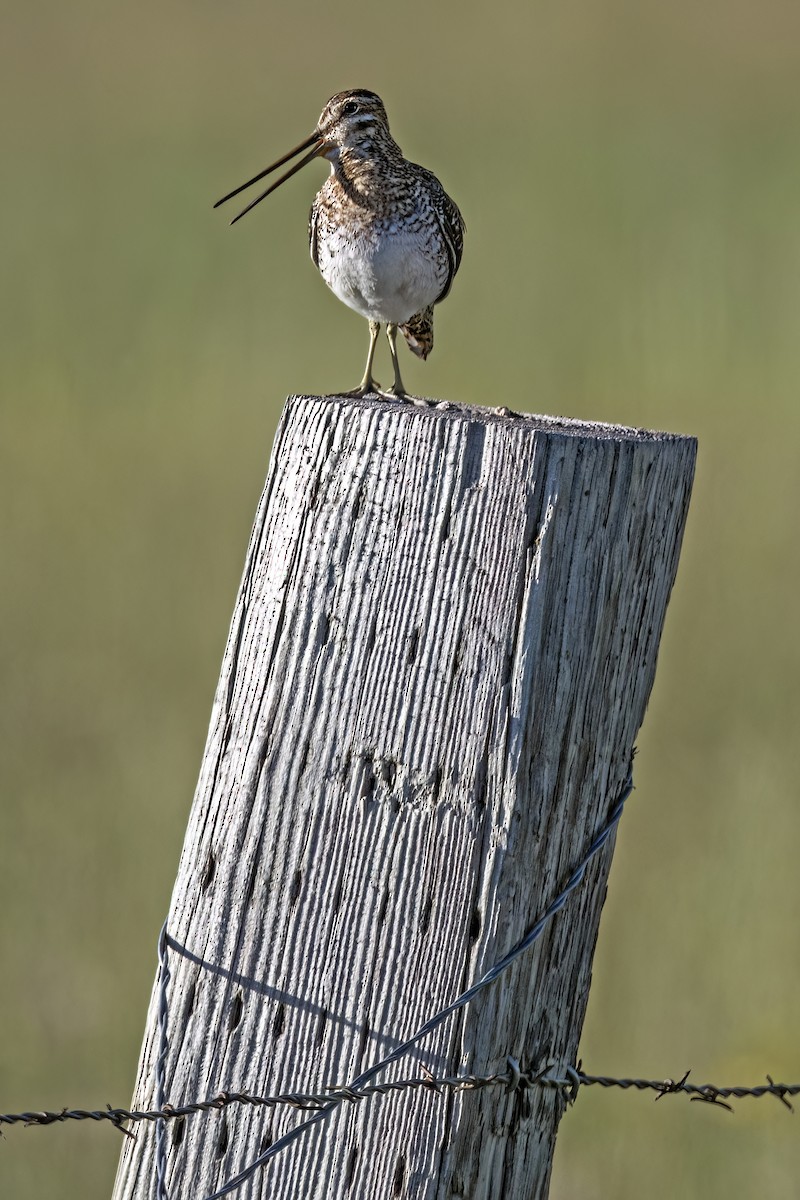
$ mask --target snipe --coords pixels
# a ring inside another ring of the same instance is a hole
[[[216,208],[302,153],[298,161],[236,216],[232,225],[305,165],[319,157],[329,160],[331,173],[316,196],[308,219],[311,256],[326,283],[341,300],[369,321],[370,341],[364,377],[354,393],[362,395],[379,390],[372,373],[375,348],[381,324],[385,324],[394,373],[391,395],[405,396],[397,355],[398,327],[413,353],[425,360],[433,347],[433,306],[447,297],[461,260],[465,226],[458,208],[431,172],[405,158],[391,135],[382,99],[369,90],[357,89],[337,94],[328,101],[311,136],[247,182],[217,201]]]

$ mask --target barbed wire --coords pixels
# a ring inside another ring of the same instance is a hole
[[[271,1108],[286,1106],[313,1114],[274,1143],[206,1200],[222,1200],[308,1129],[343,1104],[351,1104],[405,1090],[466,1091],[503,1086],[510,1092],[538,1087],[562,1090],[568,1103],[574,1103],[581,1087],[594,1086],[656,1092],[656,1101],[669,1094],[685,1094],[691,1099],[733,1112],[729,1100],[774,1095],[791,1112],[795,1112],[789,1098],[800,1095],[800,1084],[777,1083],[767,1074],[765,1086],[725,1086],[689,1083],[689,1070],[679,1079],[654,1080],[584,1074],[581,1064],[557,1068],[552,1062],[540,1070],[523,1069],[515,1058],[508,1057],[506,1071],[483,1076],[467,1075],[436,1077],[430,1074],[374,1084],[373,1079],[493,982],[538,939],[550,919],[563,908],[570,894],[580,885],[592,860],[615,831],[634,784],[630,773],[604,825],[556,897],[518,943],[466,991],[432,1017],[396,1049],[347,1084],[328,1086],[315,1093],[294,1092],[262,1097],[244,1092],[222,1091],[209,1098],[177,1106],[165,1102],[168,1049],[169,939],[165,922],[158,939],[159,961],[155,1109],[135,1110],[108,1106],[103,1110],[68,1109],[0,1114],[0,1125],[46,1126],[67,1121],[107,1121],[131,1139],[136,1136],[126,1125],[147,1122],[156,1122],[156,1200],[167,1200],[167,1122],[223,1109],[234,1104]]]
[[[98,1110],[70,1109],[0,1113],[0,1124],[44,1127],[72,1121],[108,1122],[129,1138],[136,1135],[125,1124],[169,1122],[205,1113],[217,1112],[234,1105],[270,1108],[287,1107],[302,1111],[320,1109],[333,1100],[355,1104],[375,1096],[383,1096],[407,1090],[450,1091],[457,1092],[503,1087],[510,1091],[540,1087],[564,1091],[570,1105],[575,1102],[581,1088],[595,1086],[603,1088],[654,1092],[656,1101],[666,1095],[685,1094],[692,1100],[703,1101],[732,1110],[726,1100],[775,1096],[791,1112],[795,1111],[788,1098],[800,1095],[800,1084],[777,1083],[767,1074],[767,1084],[752,1086],[722,1086],[689,1082],[689,1070],[679,1079],[622,1078],[587,1074],[579,1066],[562,1068],[559,1074],[552,1065],[539,1072],[524,1071],[510,1058],[508,1070],[484,1076],[464,1075],[438,1077],[429,1074],[364,1086],[360,1088],[331,1086],[311,1093],[282,1093],[263,1097],[249,1093],[224,1091],[206,1099],[175,1106],[168,1104],[152,1110],[133,1110],[111,1106]]]

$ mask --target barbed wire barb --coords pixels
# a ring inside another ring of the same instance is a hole
[[[787,1093],[791,1091],[783,1085],[775,1084],[771,1076],[767,1073],[766,1077],[770,1086],[770,1094],[774,1094],[784,1106],[788,1109],[790,1113],[794,1114],[794,1108],[787,1098]]]
[[[686,1083],[691,1072],[691,1068],[684,1073],[681,1079],[677,1082],[671,1079],[665,1080],[659,1093],[654,1099],[656,1101],[662,1099],[664,1095],[674,1094],[680,1091]]]

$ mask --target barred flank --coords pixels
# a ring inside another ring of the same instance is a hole
[[[433,348],[433,306],[428,306],[426,309],[416,314],[400,327],[409,347],[416,355],[425,361]]]

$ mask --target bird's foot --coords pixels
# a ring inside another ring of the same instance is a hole
[[[394,384],[380,393],[387,398],[394,399],[401,401],[410,400],[411,398],[402,385]]]
[[[368,395],[384,395],[380,384],[371,377],[363,380],[356,388],[340,392],[339,395],[350,397],[364,398]]]

